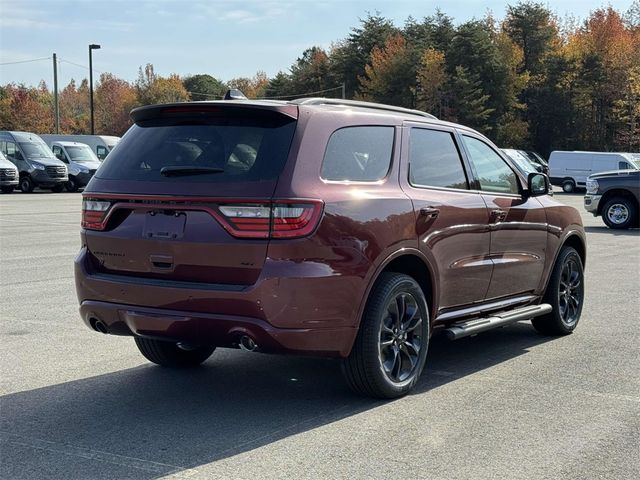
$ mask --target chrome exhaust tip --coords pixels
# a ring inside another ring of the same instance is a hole
[[[108,328],[106,324],[100,320],[98,319],[93,319],[89,322],[93,325],[93,327],[96,331],[104,334],[108,334]]]
[[[257,344],[252,338],[247,335],[243,335],[240,339],[239,344],[240,349],[246,351],[251,351],[249,352],[255,351],[259,348]]]

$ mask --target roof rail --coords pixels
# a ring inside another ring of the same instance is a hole
[[[289,101],[292,103],[302,105],[339,105],[374,109],[421,116],[432,119],[438,119],[434,115],[414,109],[410,109],[383,104],[370,102],[318,97],[313,97],[309,98],[303,98]]]

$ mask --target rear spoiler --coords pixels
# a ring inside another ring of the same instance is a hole
[[[252,101],[234,100],[233,102],[227,101],[213,101],[187,102],[144,106],[133,109],[129,115],[134,123],[146,120],[187,116],[207,116],[246,115],[251,112],[258,115],[281,114],[295,120],[298,118],[298,106],[286,102],[264,101]]]

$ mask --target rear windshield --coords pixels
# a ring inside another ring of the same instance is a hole
[[[104,179],[168,182],[240,182],[276,179],[281,172],[289,152],[296,124],[295,120],[280,115],[257,118],[231,118],[215,117],[209,118],[144,120],[133,126],[122,139],[115,150],[109,154],[98,171],[97,176]],[[209,173],[164,176],[161,171],[165,166],[177,169],[212,169]]]

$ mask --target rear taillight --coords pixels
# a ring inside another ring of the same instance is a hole
[[[322,213],[323,202],[318,200],[279,200],[269,204],[250,204],[238,203],[223,205],[219,207],[226,229],[234,236],[241,238],[299,238],[311,234],[317,225]]]
[[[234,236],[244,238],[268,238],[269,234],[271,217],[271,207],[267,205],[235,204],[230,205],[221,205],[219,209],[223,216],[222,220],[230,233]]]
[[[105,230],[111,214],[124,207],[128,210],[158,208],[172,210],[185,210],[206,211],[218,220],[228,233],[237,238],[253,238],[257,239],[278,238],[299,238],[312,234],[319,222],[323,209],[323,202],[319,200],[277,200],[270,202],[253,202],[235,201],[231,203],[216,203],[202,199],[192,199],[188,197],[172,198],[171,205],[158,202],[153,208],[150,204],[136,203],[133,197],[125,199],[107,200],[99,198],[83,198],[82,217],[82,227],[89,230]],[[147,201],[158,200],[145,197]]]
[[[106,218],[112,202],[100,200],[83,199],[82,214],[82,220],[81,224],[83,228],[91,230],[104,230],[106,223]]]

